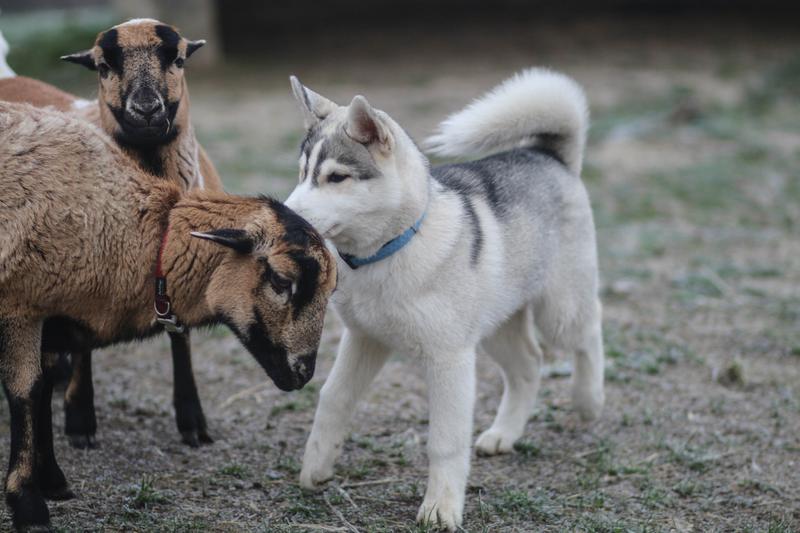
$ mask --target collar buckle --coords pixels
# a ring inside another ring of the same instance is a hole
[[[169,229],[168,225],[162,237],[160,245],[156,264],[155,279],[155,284],[154,307],[157,323],[163,326],[166,331],[170,333],[183,333],[185,330],[185,326],[179,322],[176,316],[172,311],[170,298],[167,293],[167,285],[166,278],[162,270],[162,257]]]
[[[184,333],[185,329],[184,325],[179,323],[176,316],[170,312],[167,316],[160,316],[157,312],[156,322],[164,327],[165,331],[169,333]]]

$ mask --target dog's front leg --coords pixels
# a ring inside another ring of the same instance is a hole
[[[312,488],[317,484],[332,478],[334,463],[341,453],[342,445],[347,434],[348,423],[357,403],[387,359],[390,352],[382,345],[349,329],[345,329],[332,370],[320,392],[319,402],[311,432],[306,445],[300,477],[300,484],[305,488]]]
[[[475,392],[475,346],[455,353],[427,358],[426,376],[429,393],[429,432],[428,443],[429,473],[427,490],[417,518],[419,522],[437,524],[452,531],[461,525],[469,466]]]

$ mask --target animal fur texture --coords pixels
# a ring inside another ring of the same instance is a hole
[[[321,237],[307,222],[274,199],[238,197],[201,189],[184,193],[178,185],[145,172],[102,132],[81,120],[60,112],[0,102],[0,277],[0,372],[11,410],[11,449],[6,495],[17,529],[48,524],[49,518],[43,497],[66,498],[72,496],[53,454],[48,398],[51,391],[41,353],[74,350],[74,343],[93,348],[161,332],[153,311],[155,262],[163,236],[162,264],[174,313],[190,328],[219,322],[228,325],[281,389],[298,389],[312,377],[327,302],[336,284],[336,264]]]
[[[86,101],[40,81],[25,77],[18,77],[0,80],[0,100],[29,103],[38,107],[51,107],[91,122],[104,131],[145,170],[174,183],[184,190],[197,189],[222,190],[222,184],[216,171],[205,152],[196,140],[189,113],[189,97],[183,64],[204,41],[190,41],[180,36],[175,28],[152,19],[136,19],[116,26],[98,35],[92,48],[64,58],[98,73],[98,101]],[[183,333],[170,333],[174,374],[174,401],[177,425],[184,442],[192,446],[211,442],[192,371],[189,335],[187,331]],[[73,446],[83,448],[95,446],[96,421],[91,373],[91,351],[85,347],[71,353],[72,370],[65,394],[65,432]]]
[[[348,106],[340,106],[292,80],[293,91],[303,113],[307,130],[300,157],[300,182],[286,203],[309,220],[341,253],[367,258],[426,214],[418,231],[407,246],[386,259],[354,270],[339,260],[340,284],[331,301],[346,326],[333,368],[324,385],[303,460],[300,483],[307,488],[331,478],[346,435],[348,419],[371,382],[391,353],[401,353],[422,363],[429,392],[428,485],[417,519],[455,530],[461,523],[469,468],[475,388],[476,351],[486,351],[501,367],[505,389],[494,423],[478,437],[475,446],[479,454],[509,453],[533,411],[539,386],[540,340],[547,346],[573,353],[575,361],[572,400],[582,419],[597,418],[604,404],[602,340],[595,230],[588,195],[579,175],[588,124],[587,104],[581,88],[569,78],[547,70],[531,69],[516,75],[447,120],[427,143],[439,153],[464,159],[487,153],[486,158],[433,168],[406,132],[387,114],[372,107],[363,96],[356,96]]]

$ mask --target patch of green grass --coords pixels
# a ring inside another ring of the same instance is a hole
[[[219,473],[223,475],[228,476],[234,477],[238,479],[243,479],[249,475],[249,470],[243,465],[234,463],[225,466],[220,469]]]
[[[698,493],[701,487],[698,483],[692,480],[688,479],[684,479],[672,486],[672,490],[679,496],[683,498],[690,498]]]
[[[124,398],[114,398],[109,401],[109,405],[113,408],[123,410],[127,410],[129,406],[128,400]]]
[[[508,519],[524,521],[528,524],[541,523],[546,523],[551,519],[554,503],[545,494],[531,494],[523,490],[510,489],[500,493],[496,498],[492,499],[491,504],[497,514]]]
[[[535,458],[541,456],[541,450],[538,446],[533,443],[529,441],[519,441],[514,444],[514,450],[521,456],[527,458]]]
[[[153,476],[143,476],[138,486],[132,490],[132,497],[127,504],[132,508],[138,510],[146,510],[156,505],[167,503],[169,499],[155,488]]]
[[[337,468],[339,475],[351,480],[362,480],[366,478],[375,471],[375,468],[381,468],[386,466],[385,461],[377,461],[373,458],[359,463],[342,465]]]
[[[301,390],[288,394],[292,399],[286,402],[273,406],[270,412],[270,418],[286,412],[298,412],[313,408],[316,404],[319,387],[316,383],[309,383]]]
[[[707,472],[711,466],[719,459],[719,455],[713,452],[703,448],[685,443],[680,444],[676,443],[664,442],[660,447],[669,452],[668,459],[669,461],[683,466],[694,472],[701,473]]]
[[[600,514],[585,514],[580,517],[573,530],[589,533],[647,533],[661,531],[657,526],[650,525],[649,521],[642,523],[632,523]]]
[[[292,457],[287,456],[283,454],[278,460],[275,466],[276,470],[284,471],[289,474],[296,475],[300,473],[301,467],[297,460]]]
[[[652,485],[648,483],[648,485],[642,492],[642,502],[647,508],[654,509],[667,507],[670,505],[671,499],[670,494],[660,487]]]
[[[216,339],[220,339],[234,336],[232,333],[226,326],[219,325],[215,325],[207,328],[207,334],[212,338]]]
[[[163,520],[159,520],[158,529],[172,533],[195,533],[201,531],[211,531],[213,526],[201,517],[172,517]]]
[[[766,519],[766,523],[752,523],[746,526],[742,529],[743,533],[794,533],[798,531],[798,523],[789,516],[783,516],[777,517],[773,516]]]
[[[684,298],[694,298],[698,296],[702,296],[712,298],[721,298],[724,294],[722,290],[716,281],[703,274],[691,272],[680,276],[675,277],[672,281],[672,287],[677,290],[679,295]]]
[[[769,493],[777,496],[781,496],[781,492],[771,484],[763,481],[752,479],[745,479],[738,482],[738,486],[741,490],[750,492]]]

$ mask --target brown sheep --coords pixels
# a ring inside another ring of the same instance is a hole
[[[196,140],[189,114],[189,99],[183,63],[205,41],[190,41],[180,36],[173,27],[152,19],[138,19],[114,27],[98,35],[93,49],[63,57],[98,72],[98,102],[88,102],[43,82],[25,77],[0,79],[0,100],[27,103],[40,107],[48,106],[80,116],[102,128],[145,170],[177,184],[183,189],[202,188],[222,191],[220,178],[205,152]],[[192,446],[211,442],[193,374],[188,333],[170,332],[174,375],[174,402],[177,426],[184,442]],[[96,420],[91,372],[91,350],[87,347],[72,352],[72,374],[65,395],[65,432],[73,446],[83,448],[95,446]]]
[[[49,513],[44,498],[62,499],[73,496],[53,454],[49,399],[52,382],[44,352],[70,351],[84,345],[94,348],[154,334],[163,330],[154,313],[153,304],[165,300],[154,295],[153,281],[167,285],[171,311],[187,328],[222,322],[230,327],[281,390],[301,388],[312,376],[327,302],[336,284],[335,261],[317,232],[305,221],[274,199],[231,196],[220,192],[195,190],[185,193],[176,184],[144,172],[100,130],[66,114],[25,105],[0,103],[0,274],[0,373],[11,413],[11,449],[5,496],[17,529],[48,525]]]

